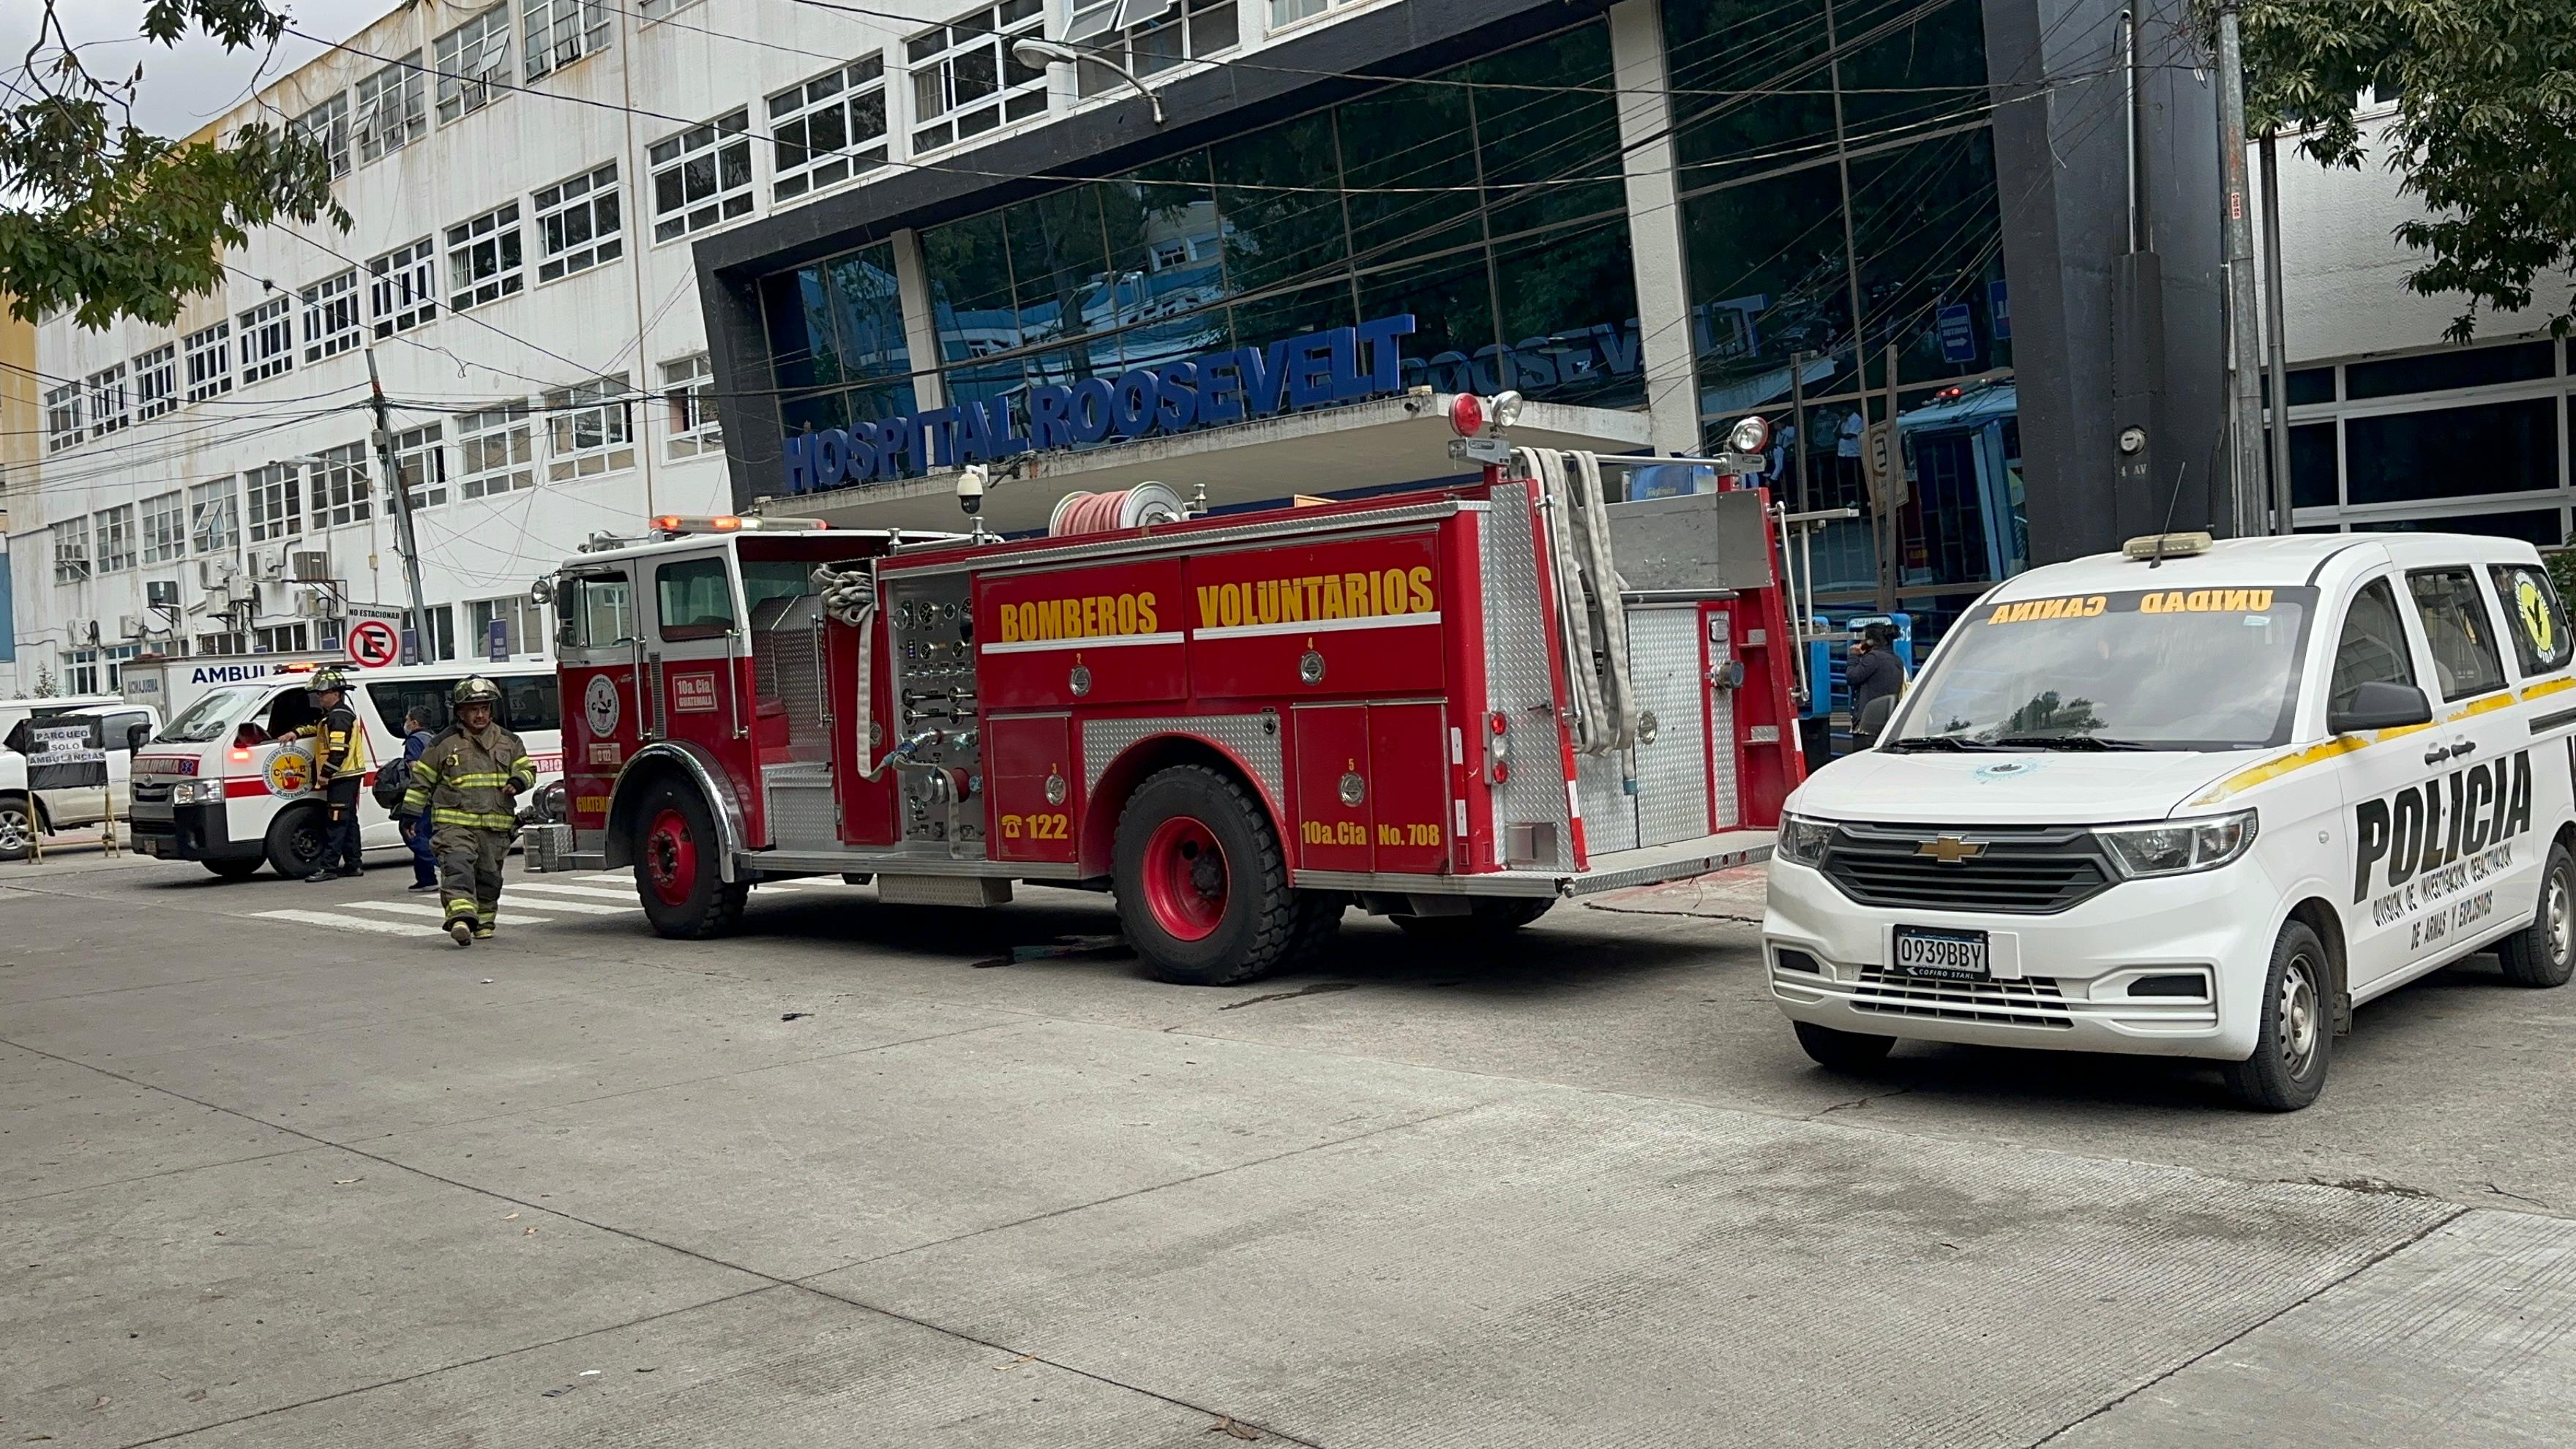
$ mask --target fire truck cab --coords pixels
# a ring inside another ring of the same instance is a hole
[[[537,868],[632,868],[650,924],[667,937],[704,937],[732,928],[755,882],[821,874],[872,878],[885,901],[974,907],[1009,901],[1016,881],[1114,892],[1126,937],[1155,977],[1202,985],[1249,980],[1315,947],[1354,904],[1427,936],[1463,940],[1528,924],[1561,897],[1697,874],[1765,857],[1782,799],[1803,778],[1792,695],[1795,660],[1767,495],[1752,488],[1613,506],[1599,460],[1486,441],[1482,480],[1351,501],[1202,516],[1183,508],[1123,512],[1116,494],[1067,498],[1049,536],[1016,540],[841,530],[767,519],[661,520],[663,538],[584,553],[547,582],[559,614],[569,824],[531,835]]]

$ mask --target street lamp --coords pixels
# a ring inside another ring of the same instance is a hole
[[[1035,66],[1054,63],[1075,64],[1087,61],[1115,72],[1149,101],[1154,123],[1158,126],[1165,124],[1165,115],[1158,95],[1126,66],[1098,51],[1084,50],[1032,36],[1019,39],[1012,45],[1012,54],[1022,65]]]

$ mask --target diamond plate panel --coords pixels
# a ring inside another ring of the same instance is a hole
[[[1255,713],[1235,715],[1172,716],[1087,720],[1081,725],[1086,799],[1095,791],[1107,765],[1138,740],[1162,733],[1200,737],[1228,749],[1252,769],[1259,783],[1275,798],[1283,798],[1282,752],[1277,716]]]
[[[1579,755],[1575,758],[1587,850],[1593,856],[1635,848],[1638,843],[1637,801],[1624,791],[1624,752],[1604,755]]]
[[[827,766],[792,765],[772,767],[764,771],[767,817],[774,847],[789,850],[816,850],[837,849],[838,803]]]
[[[1722,830],[1736,828],[1741,821],[1733,690],[1711,690],[1711,736],[1710,763],[1716,812],[1715,829]],[[1716,612],[1709,617],[1708,665],[1714,670],[1734,659],[1730,615]]]
[[[1639,785],[1636,826],[1639,846],[1662,845],[1711,833],[1705,775],[1708,767],[1696,606],[1633,608],[1628,613],[1631,667],[1640,709],[1653,711],[1659,724],[1657,740],[1634,751]]]
[[[1536,555],[1531,545],[1529,501],[1521,488],[1494,489],[1487,511],[1474,515],[1483,585],[1488,710],[1507,714],[1513,733],[1510,779],[1491,791],[1498,835],[1514,822],[1554,824],[1558,847],[1555,861],[1530,863],[1571,869],[1571,836],[1547,652],[1556,634],[1540,606]]]

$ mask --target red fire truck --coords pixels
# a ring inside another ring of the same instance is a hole
[[[830,529],[772,519],[657,519],[659,538],[584,552],[548,582],[557,607],[569,824],[536,828],[529,854],[538,869],[632,868],[650,924],[665,937],[706,938],[732,929],[755,882],[824,874],[867,879],[887,902],[980,907],[1008,901],[1017,882],[1113,892],[1126,937],[1153,976],[1182,984],[1246,981],[1312,950],[1354,905],[1432,938],[1465,939],[1524,926],[1561,898],[1688,876],[1765,857],[1781,801],[1803,776],[1792,699],[1795,656],[1768,495],[1756,487],[1613,504],[1603,476],[1630,461],[1509,445],[1473,396],[1451,412],[1479,481],[1339,502],[1200,516],[1159,487],[1066,499],[1048,536],[1013,540]]]

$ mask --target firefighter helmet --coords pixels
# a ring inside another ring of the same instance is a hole
[[[346,691],[349,687],[349,679],[346,672],[336,667],[325,667],[315,671],[308,681],[306,686],[308,693],[317,694],[333,691]]]
[[[487,678],[471,677],[459,683],[453,692],[452,701],[455,706],[462,706],[476,703],[498,706],[502,698],[501,690]]]

